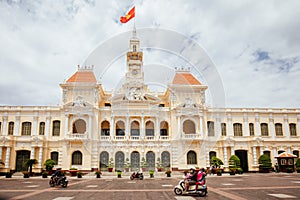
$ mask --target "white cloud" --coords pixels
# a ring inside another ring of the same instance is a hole
[[[299,107],[300,97],[299,89],[300,81],[299,77],[300,73],[300,39],[299,32],[300,28],[299,13],[300,2],[296,0],[284,1],[267,0],[263,1],[240,1],[236,0],[224,1],[213,1],[207,0],[195,1],[171,1],[145,0],[136,2],[136,28],[149,27],[155,27],[172,30],[183,34],[192,39],[204,48],[215,64],[223,81],[226,97],[227,107]],[[91,1],[87,0],[61,1],[16,1],[0,1],[0,63],[1,67],[0,80],[0,105],[52,105],[61,103],[61,93],[59,84],[72,75],[77,69],[77,64],[82,64],[89,55],[98,45],[111,38],[132,28],[132,22],[122,25],[118,22],[118,18],[125,13],[131,4],[131,1]],[[166,58],[166,54],[155,51],[145,52],[145,64],[157,63],[172,67],[185,64],[179,59],[170,57]],[[103,87],[109,89],[118,84],[109,82],[109,75],[123,72],[126,66],[123,58],[112,66],[124,68],[120,71],[113,67],[102,81],[108,83]],[[255,60],[258,52],[266,52],[271,59],[261,61]],[[117,76],[122,77],[122,73]]]

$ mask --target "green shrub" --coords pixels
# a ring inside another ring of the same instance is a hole
[[[258,160],[259,165],[259,169],[262,170],[268,170],[272,168],[272,165],[271,160],[269,156],[265,154],[264,154],[260,156]]]
[[[296,168],[300,168],[300,158],[297,158],[296,163],[295,164]]]

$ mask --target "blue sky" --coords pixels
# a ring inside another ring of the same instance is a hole
[[[226,97],[226,107],[299,107],[300,97],[299,89],[300,81],[300,33],[300,13],[298,9],[300,5],[300,1],[295,0],[283,1],[267,0],[261,1],[243,0],[214,1],[208,0],[181,1],[177,0],[172,1],[145,0],[136,2],[136,28],[155,28],[171,30],[190,38],[204,49],[213,62],[221,77]],[[101,44],[109,39],[132,29],[132,23],[124,24],[119,23],[119,17],[124,14],[131,5],[132,1],[117,1],[61,0],[32,1],[9,0],[0,2],[0,64],[1,68],[0,79],[0,105],[54,105],[61,104],[61,90],[59,86],[76,71],[78,64],[83,64],[88,55]],[[173,67],[184,65],[179,59],[158,51],[146,51],[144,65],[154,62]],[[108,80],[118,79],[109,72],[102,81],[104,89],[110,90],[114,88],[116,83]],[[121,58],[113,64],[121,68],[120,73],[126,72],[125,58]]]

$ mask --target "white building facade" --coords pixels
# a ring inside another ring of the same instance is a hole
[[[202,84],[187,69],[178,69],[172,81],[165,92],[158,95],[151,92],[144,83],[143,60],[143,53],[140,49],[140,40],[134,36],[130,39],[130,49],[127,53],[127,66],[126,79],[120,90],[113,94],[103,90],[102,85],[97,82],[92,67],[78,67],[78,71],[65,82],[59,85],[62,89],[62,106],[0,106],[0,158],[5,164],[0,167],[0,172],[15,171],[23,171],[23,162],[29,158],[38,160],[38,164],[34,166],[34,171],[39,172],[44,168],[43,163],[48,159],[52,159],[57,163],[56,167],[67,169],[74,167],[83,170],[99,169],[105,170],[110,159],[113,159],[115,169],[123,170],[125,161],[129,160],[132,171],[140,168],[143,157],[148,162],[148,169],[156,169],[157,160],[160,159],[163,166],[175,170],[186,169],[191,166],[208,167],[212,156],[216,156],[224,162],[224,168],[228,167],[228,159],[235,154],[241,159],[241,164],[244,171],[258,171],[258,157],[264,153],[269,155],[275,165],[275,156],[284,151],[299,156],[300,144],[300,109],[242,108],[230,108],[218,109],[207,107],[205,103],[205,93],[208,87]]]

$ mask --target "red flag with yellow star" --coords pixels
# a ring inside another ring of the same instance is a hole
[[[133,6],[127,13],[125,16],[121,16],[120,18],[120,22],[122,23],[126,23],[134,17],[135,17],[135,6]]]

